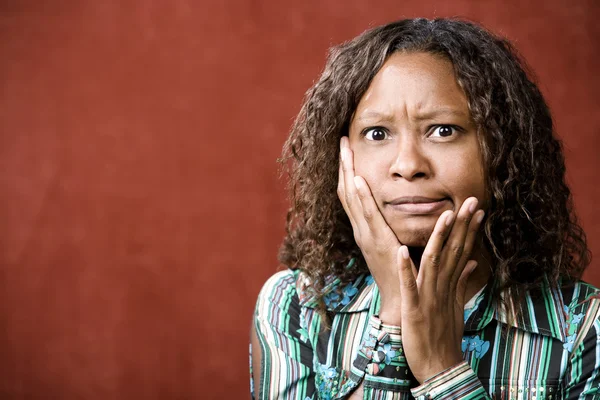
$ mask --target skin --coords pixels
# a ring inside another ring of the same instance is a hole
[[[348,137],[343,137],[340,143],[341,158],[338,194],[353,226],[355,239],[380,290],[382,300],[380,317],[385,324],[401,326],[404,351],[408,364],[419,383],[462,361],[461,341],[464,328],[463,317],[464,303],[486,283],[489,276],[489,256],[475,243],[487,203],[483,165],[476,127],[471,119],[466,96],[456,81],[452,64],[446,59],[426,53],[396,53],[392,54],[375,77],[359,104],[351,122]],[[354,396],[360,396],[360,387]]]

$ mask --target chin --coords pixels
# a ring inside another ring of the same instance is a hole
[[[410,247],[425,247],[433,231],[433,226],[429,227],[421,227],[412,229],[408,229],[404,226],[398,229],[393,229],[394,233],[401,244]]]

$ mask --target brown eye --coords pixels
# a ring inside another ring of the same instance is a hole
[[[431,136],[438,137],[447,137],[451,136],[456,132],[456,128],[450,125],[442,125],[435,127],[431,135]]]
[[[388,135],[386,131],[380,128],[374,128],[367,130],[365,133],[365,137],[367,140],[378,141],[384,140],[388,138]]]

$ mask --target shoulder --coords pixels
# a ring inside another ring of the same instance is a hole
[[[258,298],[256,309],[257,314],[268,312],[269,313],[273,311],[273,308],[282,309],[289,308],[293,303],[298,304],[297,283],[299,272],[287,269],[276,273],[267,279],[260,292]]]
[[[566,337],[565,348],[571,350],[591,340],[591,344],[595,347],[596,343],[596,338],[600,333],[600,290],[592,285],[582,281],[578,281],[561,286],[561,290],[563,295],[563,310],[565,333]]]
[[[587,314],[594,311],[600,304],[600,289],[590,284],[583,281],[576,281],[574,282],[569,282],[562,284],[560,289],[563,297],[565,311],[571,310],[577,310],[580,312]]]

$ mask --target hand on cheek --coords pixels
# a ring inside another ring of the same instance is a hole
[[[414,266],[406,246],[402,246],[398,253],[399,283],[401,287],[402,299],[401,317],[403,346],[407,361],[414,376],[420,382],[462,361],[461,341],[464,329],[464,308],[468,277],[478,264],[473,260],[469,260],[476,236],[485,212],[477,209],[477,198],[469,198],[462,205],[456,216],[453,211],[446,211],[439,218],[422,256],[418,276],[414,276]]]
[[[384,219],[373,197],[367,182],[361,177],[354,174],[353,154],[348,145],[348,137],[343,137],[341,141],[339,176],[337,193],[344,209],[348,216],[352,226],[356,243],[360,248],[371,273],[380,290],[383,304],[399,310],[400,294],[396,264],[396,255],[401,245],[393,232]]]

